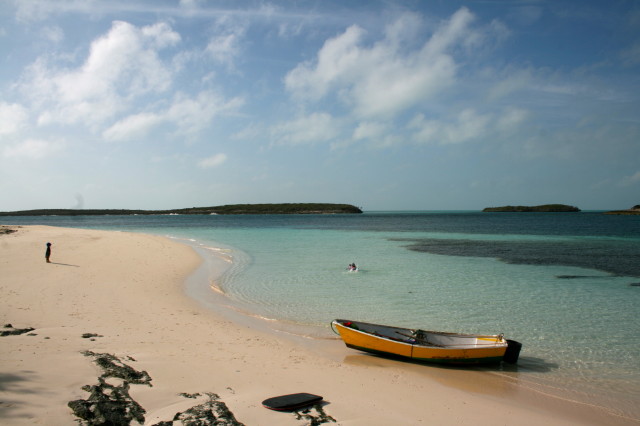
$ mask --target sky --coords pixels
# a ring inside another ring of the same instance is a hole
[[[1,0],[0,5],[0,212],[45,208],[126,209],[167,209],[245,203],[349,203],[367,210],[479,210],[490,206],[562,203],[588,210],[626,209],[640,203],[640,1],[539,0],[430,0],[216,1],[194,0]]]

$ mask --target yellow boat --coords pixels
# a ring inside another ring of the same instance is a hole
[[[421,362],[456,364],[472,364],[501,362],[516,363],[522,346],[519,342],[505,339],[503,335],[474,335],[420,330],[381,325],[349,320],[335,319],[331,324],[333,331],[340,335],[347,347],[375,354],[406,358]]]

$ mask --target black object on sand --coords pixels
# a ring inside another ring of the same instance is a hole
[[[265,408],[267,408],[278,411],[293,411],[305,407],[313,405],[322,401],[323,397],[317,395],[306,393],[295,393],[286,395],[278,396],[266,399],[262,403]]]

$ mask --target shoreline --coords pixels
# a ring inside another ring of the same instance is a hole
[[[615,408],[609,408],[608,404],[617,400],[613,395],[599,394],[588,394],[579,389],[558,388],[553,384],[532,380],[525,373],[531,369],[547,368],[538,358],[530,358],[529,363],[536,364],[524,367],[525,372],[517,373],[523,366],[513,365],[466,366],[462,367],[415,363],[381,358],[347,348],[337,334],[332,333],[317,325],[284,322],[278,319],[264,318],[233,305],[221,290],[205,288],[200,284],[210,278],[203,273],[193,283],[201,291],[186,291],[189,296],[209,309],[216,311],[237,324],[242,324],[281,339],[284,339],[333,361],[385,368],[392,366],[399,366],[409,374],[421,374],[430,380],[436,380],[450,387],[462,390],[472,390],[486,396],[498,396],[502,398],[512,398],[517,395],[516,399],[525,404],[535,400],[541,409],[552,407],[562,412],[567,404],[622,419],[623,424],[640,424],[640,419],[633,418],[614,404]],[[199,254],[205,259],[211,257],[211,251],[202,250]],[[225,271],[216,271],[212,280],[222,275]],[[198,240],[188,240],[196,245]],[[470,384],[469,375],[474,377]],[[581,423],[590,424],[583,419]],[[230,250],[226,246],[223,251]]]
[[[216,393],[240,422],[249,425],[305,425],[292,414],[265,410],[259,402],[268,397],[297,392],[315,393],[325,398],[324,412],[343,425],[428,424],[542,424],[639,424],[638,420],[615,416],[601,409],[548,397],[526,389],[516,380],[504,380],[473,370],[433,368],[365,355],[347,348],[338,340],[300,342],[225,316],[220,309],[211,309],[188,296],[188,280],[202,267],[202,258],[192,247],[177,240],[153,235],[50,227],[13,225],[19,232],[0,236],[0,289],[3,295],[1,321],[19,328],[34,327],[33,335],[4,336],[0,348],[2,359],[0,421],[15,424],[69,424],[74,421],[67,402],[88,396],[81,386],[97,383],[98,368],[80,352],[112,353],[128,361],[133,368],[149,372],[153,387],[131,385],[130,394],[145,410],[146,425],[170,418],[175,413],[195,404],[178,393]],[[44,262],[44,242],[53,241],[52,265]],[[81,337],[85,333],[97,334],[89,339]]]

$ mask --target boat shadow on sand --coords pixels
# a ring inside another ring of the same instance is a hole
[[[547,361],[541,358],[525,356],[520,356],[517,364],[512,364],[504,362],[483,364],[450,364],[428,363],[411,360],[405,357],[389,355],[379,355],[362,352],[356,355],[351,355],[345,356],[343,363],[352,365],[383,368],[398,367],[401,365],[410,366],[412,371],[416,368],[434,368],[440,370],[447,370],[487,372],[528,373],[545,373],[550,372],[559,368],[558,364]]]
[[[474,393],[497,396],[499,397],[513,395],[517,385],[534,383],[525,377],[539,373],[546,374],[560,367],[556,364],[538,358],[522,356],[518,364],[499,363],[479,365],[461,365],[422,363],[403,358],[397,358],[363,353],[356,355],[347,355],[342,362],[349,365],[366,367],[368,369],[377,369],[381,372],[385,369],[393,371],[394,381],[398,378],[397,370],[401,370],[407,378],[416,378],[426,386],[431,382],[438,382],[448,387]]]

